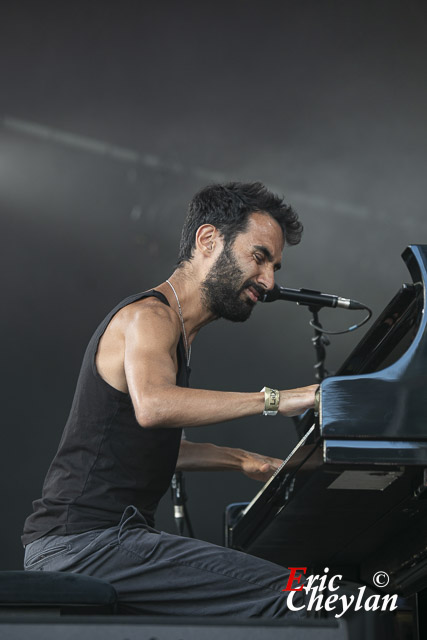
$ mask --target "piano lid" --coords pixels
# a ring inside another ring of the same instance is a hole
[[[321,398],[319,414],[320,433],[324,438],[333,439],[351,438],[399,440],[416,440],[425,439],[427,434],[427,319],[425,314],[427,273],[427,245],[411,245],[401,254],[412,276],[413,285],[404,287],[392,301],[355,350],[360,354],[364,354],[363,374],[347,375],[354,370],[355,356],[351,355],[340,369],[341,375],[325,379],[321,384]],[[388,353],[388,357],[384,358],[384,344],[387,340],[399,355]],[[376,370],[381,364],[384,368]]]

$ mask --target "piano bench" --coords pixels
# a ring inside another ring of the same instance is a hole
[[[97,578],[73,573],[41,571],[0,571],[0,616],[47,615],[59,616],[63,614],[111,614],[116,612],[117,600],[117,593],[112,585]]]

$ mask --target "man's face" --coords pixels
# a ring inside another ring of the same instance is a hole
[[[207,307],[216,317],[230,320],[236,322],[242,322],[248,319],[259,297],[274,286],[274,272],[281,267],[280,260],[284,244],[282,232],[280,226],[271,216],[257,212],[251,214],[247,230],[237,236],[233,244],[224,248],[211,268],[202,284],[202,296]]]

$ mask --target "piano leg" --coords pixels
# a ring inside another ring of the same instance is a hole
[[[425,640],[427,637],[427,589],[424,589],[416,594],[415,619],[416,630],[417,630],[416,640]]]

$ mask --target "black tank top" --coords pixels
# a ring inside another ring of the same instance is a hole
[[[71,409],[58,450],[46,476],[41,499],[33,502],[33,512],[26,520],[22,540],[24,545],[45,535],[65,535],[113,526],[119,523],[123,510],[130,504],[136,505],[150,526],[154,526],[154,513],[159,502],[169,485],[176,466],[182,430],[178,428],[143,428],[137,422],[130,396],[109,385],[98,373],[95,360],[100,339],[114,315],[122,308],[142,298],[153,296],[168,304],[164,295],[157,291],[153,290],[128,297],[114,308],[95,331],[85,353]],[[186,365],[185,347],[181,336],[177,349],[178,369],[176,384],[183,387],[188,386],[190,372]]]

